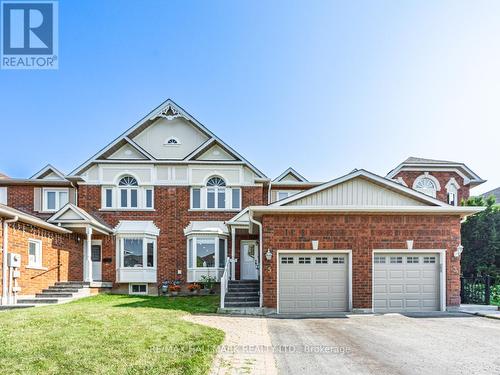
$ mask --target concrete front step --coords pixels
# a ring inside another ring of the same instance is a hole
[[[23,305],[0,305],[0,311],[10,310],[17,309],[21,309],[33,307],[36,305],[25,304],[21,304]]]
[[[17,302],[19,304],[55,304],[59,302],[60,301],[56,298],[31,298],[27,299],[18,299]]]
[[[257,291],[252,291],[230,290],[232,291],[227,290],[229,291],[225,294],[228,295],[237,295],[246,296],[259,295],[258,289]]]
[[[55,285],[57,287],[78,287],[76,288],[88,287],[90,286],[90,282],[76,281],[69,281],[65,282],[56,282]]]
[[[43,293],[39,293],[35,294],[35,298],[68,298],[73,297],[73,294],[71,293],[55,293],[45,292]]]
[[[56,288],[49,286],[49,288],[48,289],[44,289],[43,288],[42,293],[78,293],[80,289],[76,288]]]
[[[224,306],[225,308],[238,307],[243,307],[241,308],[250,307],[259,307],[259,301],[255,302],[256,301],[248,301],[244,302],[225,302]]]
[[[232,281],[229,281],[229,285],[254,285],[258,286],[260,282],[256,281],[238,280],[233,280],[235,281],[230,280]]]
[[[226,296],[225,299],[225,304],[229,303],[252,302],[258,302],[259,300],[259,296],[240,297],[230,297]]]
[[[257,293],[259,292],[259,288],[241,288],[229,287],[228,290],[228,292],[236,292],[249,293]]]

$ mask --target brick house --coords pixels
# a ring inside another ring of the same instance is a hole
[[[410,157],[384,177],[362,170],[357,170],[328,182],[310,182],[291,167],[274,179],[270,179],[241,155],[171,100],[167,100],[66,176],[50,164],[28,179],[0,178],[0,210],[11,210],[9,215],[1,216],[4,230],[11,234],[3,246],[8,252],[21,254],[20,295],[32,295],[50,283],[68,280],[84,281],[96,288],[107,288],[113,292],[156,295],[161,282],[178,280],[183,286],[209,276],[220,282],[222,307],[264,307],[282,313],[321,313],[335,311],[424,311],[441,310],[460,304],[460,221],[481,209],[460,206],[459,202],[469,196],[469,188],[484,182],[464,164]],[[44,225],[40,233],[21,228]],[[29,242],[41,239],[40,246],[33,250]],[[16,211],[19,215],[16,223],[9,223]],[[47,240],[57,233],[57,243]],[[56,264],[58,272],[47,272]]]

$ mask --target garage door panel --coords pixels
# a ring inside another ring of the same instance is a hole
[[[347,311],[348,290],[347,277],[347,256],[336,254],[327,254],[316,257],[301,253],[302,254],[292,254],[280,255],[279,288],[279,302],[280,312],[285,313],[297,313]],[[294,264],[281,263],[281,257],[294,257]],[[306,258],[311,257],[311,263],[307,264],[298,262],[299,258]],[[316,264],[316,258],[321,263]]]
[[[376,312],[415,311],[432,311],[439,310],[440,301],[439,294],[439,256],[436,254],[422,254],[416,253],[411,253],[391,254],[387,259],[402,259],[401,263],[374,263],[373,266],[374,283],[373,288],[374,308]],[[435,263],[424,263],[424,257],[435,259]]]

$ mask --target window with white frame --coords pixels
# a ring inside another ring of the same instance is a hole
[[[286,191],[277,191],[277,200],[280,200],[288,198],[291,194],[292,195],[290,192]]]
[[[447,196],[448,204],[455,206],[459,205],[458,204],[458,190],[456,185],[452,183],[447,186]]]
[[[188,238],[188,246],[187,263],[188,269],[205,268],[224,268],[225,266],[227,255],[227,239],[219,236],[193,236]]]
[[[148,293],[148,291],[147,284],[129,284],[129,294],[143,295],[147,295]]]
[[[215,176],[208,179],[205,187],[191,187],[191,209],[218,210],[241,210],[241,188],[237,187],[227,187],[225,181],[221,177]]]
[[[0,187],[0,204],[8,205],[7,204],[7,187]]]
[[[42,244],[40,240],[35,240],[31,239],[29,240],[28,241],[28,266],[33,267],[41,267],[42,265]]]
[[[69,188],[43,188],[43,211],[49,212],[53,212],[57,211],[69,202]]]
[[[145,236],[125,236],[119,237],[119,241],[121,257],[121,267],[126,268],[156,268],[156,238],[152,236],[143,235]]]
[[[118,182],[117,186],[104,186],[102,190],[102,208],[107,209],[135,210],[144,209],[154,209],[154,191],[152,187],[144,186],[140,186],[137,180],[131,176],[123,176]]]
[[[439,184],[436,179],[432,176],[428,174],[425,174],[418,177],[417,178],[414,183],[413,188],[418,191],[431,197],[436,198],[437,192],[440,188],[439,189]]]

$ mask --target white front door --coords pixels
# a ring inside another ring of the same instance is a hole
[[[241,241],[240,256],[241,260],[240,273],[241,273],[240,278],[246,280],[258,280],[258,250],[257,241]]]
[[[101,281],[102,279],[102,248],[101,243],[92,243],[91,248],[92,273],[93,280],[96,281]]]

